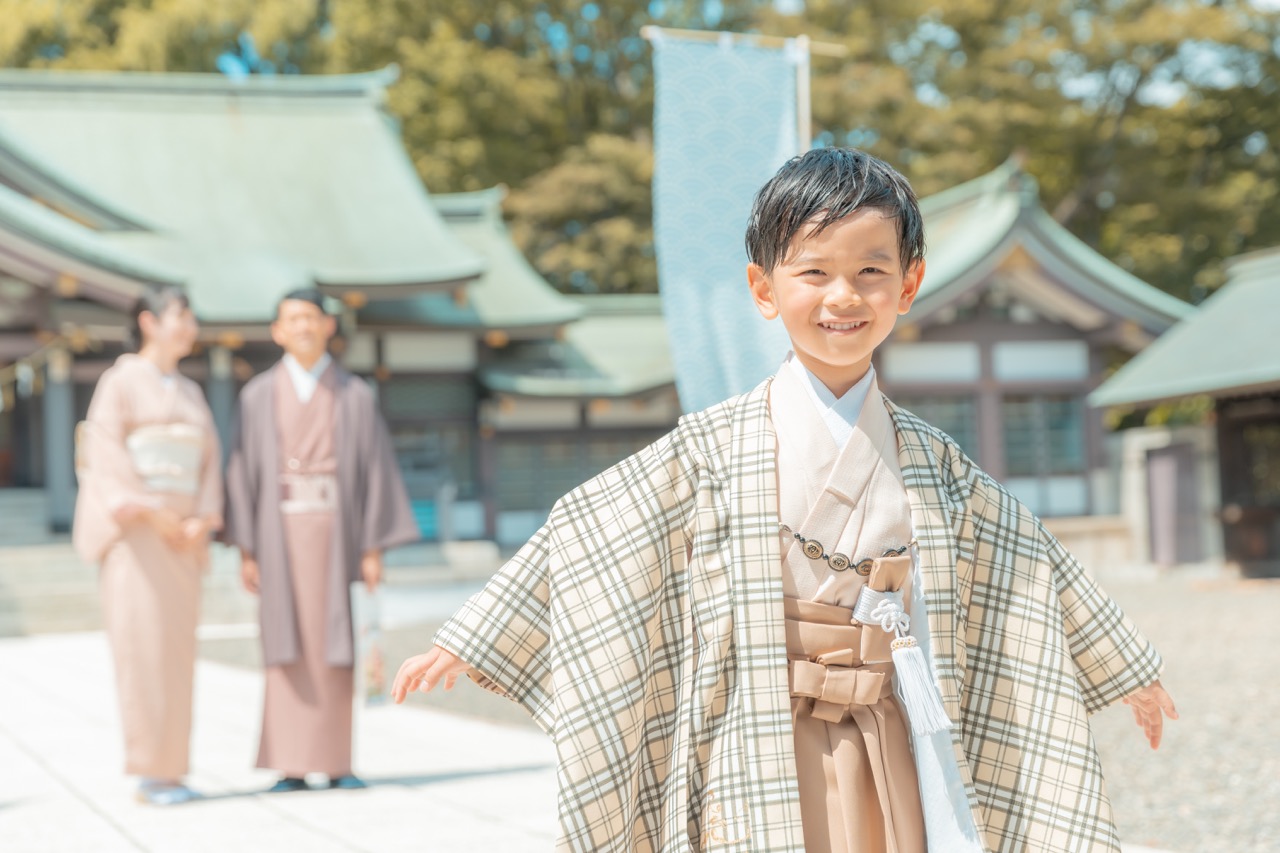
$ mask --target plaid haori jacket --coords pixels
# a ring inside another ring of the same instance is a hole
[[[791,727],[783,617],[775,456],[766,382],[751,392],[683,419],[672,433],[562,497],[541,529],[441,630],[435,640],[473,666],[480,677],[525,707],[554,741],[558,757],[559,849],[576,851],[803,850]],[[1160,677],[1159,655],[1033,514],[965,457],[952,439],[886,400],[897,432],[900,460],[919,546],[935,673],[952,727],[953,745],[977,829],[990,851],[1117,851],[1119,846],[1086,716]]]

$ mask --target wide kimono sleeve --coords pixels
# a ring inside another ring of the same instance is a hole
[[[362,499],[363,513],[360,523],[360,553],[383,550],[417,541],[421,537],[395,457],[391,438],[385,423],[377,411],[375,400],[370,395],[366,409],[367,467],[363,480],[364,492]]]
[[[1018,555],[1010,560],[1017,574],[1046,575],[1057,600],[1053,610],[1058,613],[1074,676],[1087,712],[1092,714],[1160,678],[1164,663],[1158,652],[1093,577],[1029,509],[988,476],[979,472],[975,492],[980,526],[986,528],[990,551]]]
[[[557,502],[544,526],[438,631],[436,642],[476,669],[480,683],[520,703],[556,740],[573,740],[589,727],[616,728],[620,740],[630,740],[624,720],[630,719],[630,735],[645,725],[646,713],[672,704],[673,668],[688,617],[681,579],[687,567],[691,520],[697,484],[679,429],[573,490]],[[595,752],[589,744],[580,744],[579,755]]]
[[[76,472],[79,485],[73,525],[73,544],[80,558],[89,563],[98,563],[123,533],[114,516],[115,511],[126,504],[154,506],[159,503],[147,490],[135,472],[124,442],[132,426],[128,379],[113,367],[103,374],[95,389],[85,421],[79,424],[76,431]]]
[[[208,521],[214,531],[221,529],[224,523],[223,512],[225,495],[222,473],[222,448],[212,414],[204,400],[201,390],[193,383],[192,389],[202,410],[202,426],[205,436],[195,511],[195,515]]]
[[[1061,604],[1068,645],[1075,664],[1075,673],[1088,712],[1093,713],[1160,679],[1164,664],[1159,653],[1078,561],[1041,523],[1037,521],[1044,552],[1051,565],[1055,584]]]
[[[550,587],[551,557],[549,548],[552,532],[548,524],[541,528],[436,634],[435,643],[449,650],[472,666],[476,673],[475,680],[485,688],[502,694],[523,706],[545,731],[551,731],[553,718],[550,649]]]
[[[232,435],[225,476],[225,494],[223,526],[218,536],[219,540],[252,556],[257,556],[257,498],[258,486],[250,426],[253,413],[253,399],[252,386],[247,386],[241,394],[232,427]]]

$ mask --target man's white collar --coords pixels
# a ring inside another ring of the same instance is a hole
[[[290,354],[285,354],[282,361],[289,376],[299,400],[304,403],[309,402],[314,393],[320,378],[332,362],[330,354],[325,352],[309,370],[305,368]]]

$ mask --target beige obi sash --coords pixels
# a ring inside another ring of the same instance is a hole
[[[877,624],[864,625],[855,618],[853,609],[786,597],[783,602],[792,699],[808,700],[808,709],[813,716],[832,722],[844,721],[853,706],[874,704],[891,694],[894,670],[889,647],[893,637]],[[902,592],[909,597],[911,558],[905,555],[874,560],[866,585],[873,590]]]
[[[794,700],[801,700],[795,710],[832,723],[847,721],[854,706],[872,705],[892,694],[892,662],[862,664],[854,650],[860,645],[862,629],[850,626],[851,611],[846,608],[787,598],[783,600],[786,623],[790,694]]]
[[[134,429],[125,440],[134,470],[149,492],[192,495],[197,493],[205,440],[202,430],[191,424],[176,423],[144,426]]]

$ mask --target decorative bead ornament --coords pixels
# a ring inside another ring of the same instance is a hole
[[[874,558],[865,558],[854,564],[848,556],[840,553],[828,554],[819,540],[807,538],[785,523],[780,525],[781,532],[792,537],[800,543],[802,552],[808,559],[825,561],[833,571],[842,572],[852,567],[861,576],[869,576],[874,563]],[[903,546],[886,550],[880,557],[898,556],[906,552],[912,543]]]

